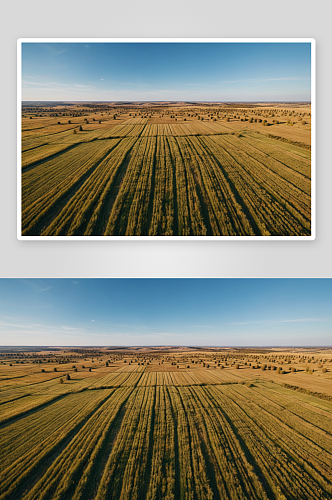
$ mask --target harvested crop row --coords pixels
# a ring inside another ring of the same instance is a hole
[[[165,387],[156,387],[155,418],[153,424],[153,446],[151,460],[151,469],[150,482],[148,486],[146,497],[147,500],[157,500],[160,498],[166,498],[170,500],[175,499],[176,475],[175,436],[175,432],[174,423],[168,391]]]
[[[153,201],[152,218],[149,230],[149,235],[172,235],[174,231],[174,187],[173,180],[174,176],[173,167],[170,157],[170,153],[168,144],[166,138],[162,137],[158,137],[157,140],[156,160],[155,169],[155,187]]]
[[[207,389],[211,396],[215,398],[216,402],[222,401],[222,410],[228,418],[232,425],[247,447],[262,471],[274,495],[282,494],[289,495],[289,491],[293,492],[292,498],[297,498],[310,499],[312,495],[320,495],[320,498],[330,498],[325,489],[326,485],[322,476],[319,481],[303,468],[303,461],[298,458],[290,457],[288,452],[277,443],[275,425],[273,437],[269,433],[269,425],[268,421],[262,421],[259,414],[250,405],[247,407],[239,402],[233,391],[232,386],[223,386],[218,388],[214,386]],[[282,434],[282,429],[279,428],[278,435]],[[218,393],[223,395],[218,397]]]
[[[248,165],[243,165],[242,153],[236,148],[232,148],[220,135],[218,138],[206,137],[201,139],[222,166],[223,170],[241,197],[257,226],[263,236],[268,230],[268,234],[281,235],[279,234],[288,235],[293,234],[304,235],[309,233],[308,226],[308,221],[302,217],[300,213],[289,204],[282,194],[278,185],[264,169],[263,171],[258,162],[245,158]]]
[[[135,143],[136,139],[131,138],[129,139],[123,139],[118,145],[118,140],[116,140],[116,146],[110,153],[91,173],[80,187],[73,195],[58,215],[48,227],[44,230],[43,235],[58,235],[67,234],[73,236],[83,234],[87,235],[92,234],[97,224],[104,225],[99,219],[107,220],[108,213],[103,214],[105,200],[114,186],[116,177],[124,162],[126,156]]]
[[[188,150],[191,166],[197,164],[200,175],[195,172],[195,179],[201,178],[202,192],[206,190],[205,199],[205,207],[208,207],[209,213],[209,222],[211,226],[211,233],[214,235],[254,235],[254,231],[249,221],[243,212],[242,208],[236,199],[232,190],[223,173],[214,160],[205,148],[200,140],[197,137],[185,139],[188,144]]]
[[[262,200],[264,204],[264,209],[267,214],[266,218],[271,227],[278,227],[279,232],[284,233],[297,231],[310,230],[310,210],[308,214],[308,207],[298,200],[302,190],[300,190],[270,170],[266,168],[259,162],[252,158],[245,152],[234,146],[232,146],[228,140],[221,137],[217,140],[227,153],[227,156],[232,158],[238,170],[243,178],[247,180],[250,186],[257,186],[262,192]]]
[[[106,463],[96,497],[96,500],[112,499],[124,500],[138,498],[139,491],[144,491],[145,483],[144,479],[150,465],[147,461],[149,450],[151,446],[150,437],[152,426],[152,415],[155,402],[155,388],[138,388],[134,390],[128,402],[128,407],[111,453]]]
[[[267,499],[264,486],[259,479],[259,472],[248,459],[241,446],[240,442],[227,421],[213,405],[207,393],[204,388],[196,387],[194,388],[182,389],[186,396],[186,403],[188,406],[188,411],[196,415],[196,426],[199,430],[201,436],[201,440],[205,443],[206,452],[213,465],[215,478],[214,480],[216,489],[221,498],[238,498]]]
[[[91,416],[97,415],[100,410],[97,409],[111,395],[112,391],[104,392],[98,394],[97,392],[92,397],[88,397],[84,394],[80,395],[82,401],[85,406],[81,408],[81,413],[76,411],[72,414],[68,420],[60,417],[60,426],[57,432],[36,444],[36,445],[4,470],[2,474],[1,489],[0,499],[3,500],[11,498],[26,498],[23,494],[26,489],[27,493],[30,490],[29,479],[34,477],[34,475],[40,472],[47,459],[51,459],[57,449],[66,443],[67,436],[78,431],[81,423]],[[65,406],[60,404],[60,412],[65,414]],[[52,467],[47,470],[52,471]]]
[[[241,139],[247,144],[264,154],[269,156],[292,169],[300,173],[310,180],[311,176],[311,163],[310,152],[308,152],[305,158],[303,151],[302,150],[300,156],[294,147],[293,150],[288,150],[285,144],[277,145],[275,140],[267,138],[261,135],[255,134],[250,135],[244,134]]]
[[[46,186],[48,183],[48,190],[35,199],[36,194],[25,200],[24,209],[22,215],[22,220],[23,234],[29,234],[37,229],[37,227],[44,224],[49,216],[54,214],[54,210],[59,211],[60,203],[64,201],[73,191],[77,190],[80,186],[107,157],[115,146],[118,144],[119,140],[111,140],[105,143],[98,144],[92,149],[87,148],[88,154],[87,158],[82,154],[84,146],[81,147],[79,151],[74,151],[69,158],[71,162],[71,168],[68,166],[68,157],[62,158],[63,164],[62,168],[53,168],[54,162],[52,162],[43,169],[44,164],[38,167],[40,171],[31,176],[27,176],[24,180],[28,186],[26,196],[29,196],[30,190],[34,184],[35,175],[41,174],[45,174],[46,180]],[[23,186],[23,194],[26,190]],[[31,198],[34,199],[31,203]]]
[[[190,220],[190,235],[207,235],[207,228],[203,217],[202,208],[204,201],[200,201],[199,191],[199,187],[196,180],[195,175],[192,169],[189,157],[181,148],[183,147],[183,143],[180,138],[174,139],[177,144],[178,150],[177,156],[180,155],[182,164],[179,176],[175,176],[181,178],[183,173],[185,177],[186,187],[186,194],[182,203],[183,205],[187,201]],[[178,195],[178,206],[180,203]],[[182,177],[181,184],[184,180]],[[179,195],[184,194],[180,192]]]
[[[62,182],[68,183],[68,179],[80,172],[83,167],[88,167],[96,158],[97,162],[101,158],[116,145],[120,141],[112,140],[100,142],[95,142],[91,144],[81,144],[76,146],[70,150],[53,159],[44,162],[40,165],[24,173],[22,177],[22,204],[24,210],[38,200],[40,200],[58,186],[61,188]]]
[[[152,178],[153,173],[156,138],[141,138],[137,142],[133,150],[126,174],[123,179],[119,192],[113,206],[106,229],[105,235],[120,234],[146,234],[147,230],[147,222],[146,218],[148,213]]]
[[[284,192],[288,199],[299,206],[299,208],[305,212],[310,211],[310,195],[311,189],[310,180],[301,174],[284,165],[279,162],[264,155],[257,153],[254,148],[247,146],[245,153],[241,151],[240,159],[243,160],[243,165],[249,164],[248,159],[258,165],[262,172],[262,178],[264,175],[264,179],[269,177],[277,184],[277,188],[280,192]],[[225,141],[238,150],[243,147],[242,140],[233,136],[226,136]]]
[[[52,497],[52,499],[61,500],[70,497],[75,493],[75,498],[80,498],[86,487],[88,479],[92,471],[91,478],[93,480],[93,470],[103,450],[103,446],[121,409],[131,392],[131,389],[118,389],[100,406],[79,430],[60,454],[41,476],[38,482],[23,495],[24,500],[43,500]]]

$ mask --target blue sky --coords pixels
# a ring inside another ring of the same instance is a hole
[[[164,100],[197,101],[311,101],[310,79],[311,71],[311,47],[309,43],[96,43],[22,43],[22,100],[36,100],[87,101],[91,100],[108,101],[118,100],[131,101],[160,101]]]
[[[0,345],[162,345],[239,346],[332,346],[332,279],[0,279]]]

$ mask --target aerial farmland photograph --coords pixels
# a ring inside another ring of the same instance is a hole
[[[54,41],[21,39],[18,45],[18,239],[49,238],[188,238],[287,238],[314,239],[314,148],[315,111],[314,106],[314,41],[208,41],[100,41],[93,39],[84,41]]]
[[[0,500],[307,500],[332,498],[332,279],[0,279]]]

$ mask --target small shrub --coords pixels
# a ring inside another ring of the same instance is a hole
[[[79,131],[83,131],[83,129],[81,125],[79,127]]]
[[[239,364],[235,364],[235,369],[239,369]]]
[[[63,384],[63,380],[61,377],[59,380],[60,385],[61,384]]]
[[[327,368],[325,366],[322,370],[322,373],[326,373],[327,372]]]
[[[70,376],[67,372],[66,376],[66,380],[71,380]]]
[[[52,370],[55,372],[57,372],[57,368],[56,367]]]

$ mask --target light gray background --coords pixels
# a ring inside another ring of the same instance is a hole
[[[331,22],[332,0],[231,0],[227,1],[167,0],[116,1],[90,0],[2,0],[1,59],[1,140],[0,201],[1,239],[0,277],[332,277],[332,213],[331,202],[332,196],[331,131],[332,125],[331,102],[332,51]],[[315,241],[164,241],[17,241],[16,233],[16,40],[23,37],[246,37],[311,37],[316,39],[317,59],[317,221]]]

